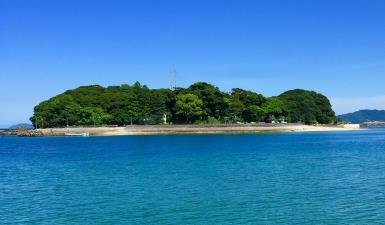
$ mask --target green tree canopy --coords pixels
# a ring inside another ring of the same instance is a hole
[[[211,115],[212,117],[219,118],[223,116],[223,112],[226,107],[226,105],[224,99],[224,93],[223,93],[216,87],[210,84],[203,82],[198,82],[191,85],[188,89],[189,93],[191,93],[199,97],[202,101],[204,105],[205,114],[207,115]]]
[[[286,107],[288,111],[288,122],[300,122],[308,124],[320,123],[323,124],[333,123],[335,120],[335,114],[328,99],[324,95],[317,93],[313,91],[309,91],[300,89],[285,92],[278,97],[283,102]]]
[[[281,100],[277,97],[269,97],[271,98],[267,98],[265,103],[264,104],[264,110],[267,115],[271,115],[277,118],[278,118],[281,116],[287,116],[287,108],[283,101]]]
[[[180,116],[184,116],[183,117],[187,123],[191,121],[191,119],[200,117],[201,116],[205,115],[205,111],[203,109],[203,104],[202,100],[199,99],[199,97],[193,94],[178,94],[176,98],[176,115]]]
[[[231,94],[232,98],[236,98],[237,99],[245,105],[249,106],[250,105],[260,106],[264,103],[266,102],[266,98],[262,95],[254,92],[245,90],[238,88],[233,88]]]
[[[262,107],[254,105],[251,105],[247,107],[246,108],[243,112],[243,117],[246,122],[253,122],[264,121],[267,115]]]

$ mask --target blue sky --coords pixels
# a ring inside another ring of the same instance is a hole
[[[375,0],[363,1],[297,1],[293,0],[281,1],[119,1],[36,1],[0,0],[0,127],[27,121],[32,114],[33,106],[50,97],[81,85],[98,84],[105,86],[132,83],[138,80],[152,88],[170,87],[169,71],[174,67],[177,71],[177,86],[187,86],[196,81],[205,81],[215,84],[223,90],[229,90],[233,87],[245,88],[270,96],[277,95],[288,89],[301,88],[314,90],[322,93],[330,98],[337,113],[343,113],[362,108],[372,108],[385,109],[385,1]]]

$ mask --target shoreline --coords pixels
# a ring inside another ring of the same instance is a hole
[[[345,131],[351,131],[360,130],[360,126],[357,124],[335,125],[313,125],[291,124],[268,124],[263,123],[259,124],[239,124],[205,125],[132,125],[124,127],[80,127],[58,128],[48,128],[35,130],[35,132],[41,133],[41,136],[78,136],[81,134],[86,134],[90,136],[118,136],[141,135],[155,135],[178,134],[241,134],[264,133],[278,133],[301,132],[322,132]]]

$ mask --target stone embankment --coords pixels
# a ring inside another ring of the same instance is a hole
[[[12,130],[0,130],[0,135],[10,135],[24,137],[31,137],[44,136],[43,132],[42,132],[38,130],[31,130],[19,129],[16,129]]]
[[[372,127],[381,126],[385,126],[385,121],[375,121],[371,122],[365,122],[360,125],[363,127]]]
[[[43,132],[36,130],[23,130],[25,131],[20,131],[16,134],[17,136],[26,137],[33,137],[44,136]]]
[[[146,135],[169,134],[209,134],[232,133],[270,133],[293,132],[298,132],[347,131],[359,130],[360,128],[359,124],[331,125],[320,125],[314,126],[298,124],[272,124],[260,123],[258,124],[232,124],[210,125],[137,125],[122,127],[79,127],[57,128],[52,128],[32,130],[21,130],[3,131],[0,135],[15,135],[25,137],[52,136],[105,136],[128,135]]]
[[[56,128],[38,129],[46,136],[80,136],[83,134],[88,134],[85,136],[105,136],[128,135],[147,135],[170,134],[206,134],[241,133],[271,133],[294,132],[306,132],[339,131],[352,131],[360,129],[359,125],[352,124],[346,125],[318,125],[314,126],[298,124],[277,124],[259,123],[257,124],[232,124],[210,125],[137,125],[122,127],[82,127],[60,128]]]

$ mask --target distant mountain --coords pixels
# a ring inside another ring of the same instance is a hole
[[[22,127],[24,127],[28,129],[34,129],[33,125],[31,124],[25,123],[21,123],[19,124],[13,125],[7,129],[11,130]]]
[[[356,112],[340,115],[337,117],[341,120],[346,121],[353,123],[361,123],[375,121],[385,121],[385,110],[361,110]]]

